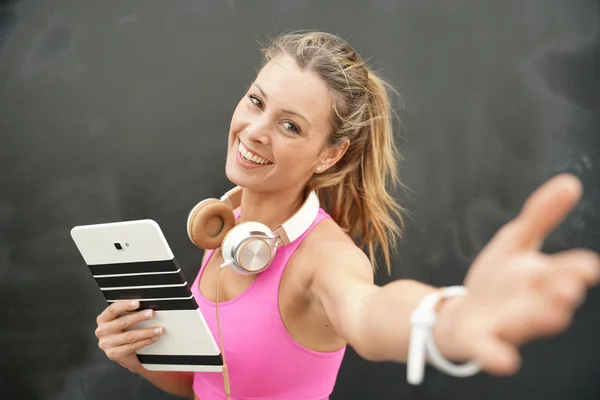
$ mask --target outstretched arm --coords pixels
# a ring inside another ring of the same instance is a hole
[[[322,304],[331,322],[336,329],[361,357],[371,361],[387,361],[406,362],[411,328],[408,318],[423,297],[437,288],[412,280],[397,280],[382,287],[374,286],[370,263],[363,252],[356,248],[350,247],[344,251],[335,254],[342,255],[323,263],[318,272],[313,283],[313,291]],[[446,314],[450,319],[450,305],[445,303],[443,317],[436,328],[436,335],[443,342],[450,334],[437,334],[437,332],[446,330],[452,323],[446,323]],[[467,356],[438,341],[438,345],[447,357],[450,352],[455,360]],[[448,302],[458,302],[461,300],[450,300]]]
[[[465,298],[448,300],[440,306],[434,336],[438,347],[445,357],[458,361],[468,359],[478,362],[484,370],[497,374],[510,374],[516,372],[520,363],[517,347],[536,338],[553,335],[565,330],[570,324],[574,311],[582,302],[589,287],[598,283],[600,276],[600,262],[597,254],[586,250],[571,250],[550,255],[541,252],[541,246],[546,236],[561,223],[580,198],[582,189],[578,180],[566,174],[552,179],[532,194],[518,216],[503,227],[486,246],[470,268],[464,283],[469,293]],[[335,328],[362,357],[371,360],[404,362],[407,358],[411,326],[409,320],[411,312],[425,295],[438,289],[415,281],[400,280],[381,287],[374,286],[369,263],[363,253],[349,247],[347,251],[323,254],[324,262],[318,267],[312,287]]]

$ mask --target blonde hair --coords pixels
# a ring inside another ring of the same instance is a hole
[[[396,236],[400,236],[403,227],[402,208],[395,200],[389,190],[400,182],[397,169],[399,154],[393,139],[392,109],[386,88],[391,87],[369,68],[366,63],[348,43],[336,35],[322,32],[291,32],[275,38],[269,47],[263,50],[264,64],[282,54],[292,57],[300,68],[315,71],[333,92],[332,123],[333,127],[328,144],[335,147],[348,138],[349,146],[343,157],[324,173],[314,175],[308,182],[307,190],[317,190],[320,198],[328,212],[340,227],[346,231],[361,247],[367,246],[371,263],[376,271],[375,253],[378,248],[382,249],[388,273],[391,273],[390,249],[396,246]]]

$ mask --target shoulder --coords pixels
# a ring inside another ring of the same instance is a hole
[[[310,234],[306,236],[302,244],[303,256],[310,260],[311,286],[317,287],[324,283],[335,279],[343,281],[347,278],[365,280],[372,284],[374,277],[373,268],[367,255],[357,246],[349,235],[341,229],[337,223],[331,218],[324,218],[313,230]]]
[[[354,242],[350,236],[345,232],[332,219],[325,219],[305,238],[303,262],[303,267],[310,264],[310,283],[305,295],[310,297],[311,304],[323,311],[326,317],[340,336],[349,343],[358,343],[357,335],[362,319],[360,318],[368,301],[379,288],[374,283],[374,274],[372,266],[368,257]]]

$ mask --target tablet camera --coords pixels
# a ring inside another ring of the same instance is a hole
[[[119,250],[123,250],[123,247],[120,242],[115,242],[113,243],[116,249]]]

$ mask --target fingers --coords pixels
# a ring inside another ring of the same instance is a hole
[[[141,365],[135,354],[136,351],[157,341],[165,332],[165,328],[159,326],[150,328],[128,329],[140,322],[154,318],[154,311],[150,309],[134,312],[139,306],[139,302],[135,301],[119,301],[112,304],[103,311],[97,318],[98,326],[95,332],[98,339],[98,347],[104,351],[108,358],[135,372]]]
[[[103,323],[111,321],[117,318],[126,312],[131,311],[138,309],[139,305],[139,301],[133,300],[135,301],[117,301],[113,303],[104,310],[97,318],[97,324],[99,325]]]
[[[567,274],[572,274],[581,278],[584,282],[586,286],[592,286],[598,284],[600,281],[600,257],[594,252],[583,249],[573,249],[551,255],[553,268],[558,275],[563,276]]]
[[[155,342],[158,340],[158,337],[153,337],[122,346],[108,348],[105,352],[106,356],[110,359],[114,361],[119,361],[123,359],[127,356],[134,353],[134,352]]]
[[[113,348],[121,347],[126,350],[140,342],[145,342],[148,340],[156,341],[159,337],[163,335],[165,331],[163,327],[152,327],[154,328],[136,329],[121,333],[109,335],[101,338],[98,345],[101,350],[108,351]]]
[[[105,323],[99,324],[96,330],[96,336],[99,338],[107,335],[116,333],[121,332],[129,328],[138,323],[143,321],[152,319],[154,316],[154,311],[151,309],[141,311],[132,313],[118,318]]]
[[[545,288],[545,295],[548,299],[548,301],[557,307],[564,308],[574,309],[580,306],[586,298],[586,286],[581,278],[570,274],[566,274],[563,269],[562,273],[554,273],[552,279],[548,279],[544,284]]]
[[[483,335],[473,342],[474,358],[480,365],[483,369],[493,374],[502,375],[509,375],[514,373],[519,369],[521,361],[517,348],[507,342],[498,339],[491,336]]]
[[[538,260],[537,264],[543,264],[543,268],[535,268],[530,290],[521,295],[520,307],[511,311],[513,315],[511,325],[516,329],[510,329],[511,333],[505,338],[516,344],[520,344],[537,337],[546,337],[555,335],[567,329],[570,325],[574,315],[575,309],[583,303],[589,286],[596,284],[600,278],[600,261],[595,253],[584,250],[572,250],[552,255],[537,254],[534,258]]]
[[[569,214],[581,197],[582,191],[582,184],[576,177],[566,174],[561,174],[551,179],[534,191],[526,201],[521,211],[517,217],[503,226],[487,246],[488,259],[496,259],[516,250],[538,250],[545,239]]]
[[[594,253],[586,250],[576,249],[555,254],[550,256],[546,256],[549,260],[549,265],[536,282],[537,289],[541,291],[541,296],[549,303],[548,307],[552,308],[557,312],[562,312],[569,315],[573,313],[574,309],[580,306],[585,299],[587,291],[589,287],[598,283],[600,279],[600,258]]]
[[[515,244],[521,249],[529,249],[538,248],[548,235],[561,224],[580,199],[582,192],[582,184],[575,176],[567,174],[561,174],[551,179],[534,191],[526,201],[520,213],[513,222],[516,227],[513,239]]]

